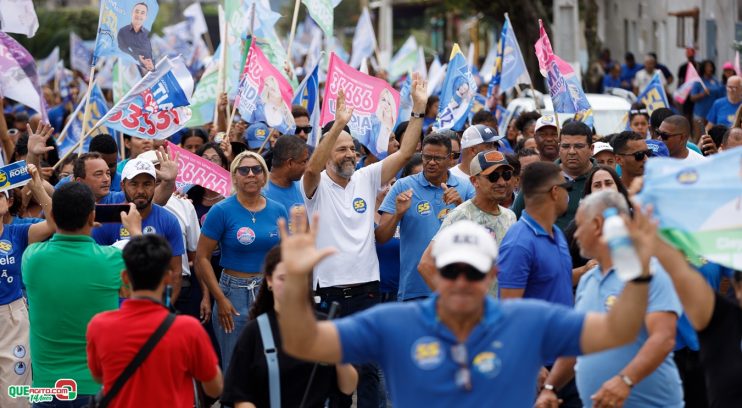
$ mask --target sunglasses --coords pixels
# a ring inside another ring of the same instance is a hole
[[[488,174],[490,175],[484,176],[492,183],[496,183],[502,176],[503,180],[508,181],[512,179],[513,173],[511,170],[506,170],[499,173],[500,172],[495,172]]]
[[[297,135],[301,133],[302,131],[306,134],[310,134],[311,133],[313,128],[312,126],[308,126],[302,127],[297,126],[295,129],[295,134]]]
[[[646,155],[647,159],[653,156],[653,151],[648,149],[649,150],[643,151],[639,151],[632,153],[618,153],[619,155],[626,156],[633,156],[633,158],[637,161],[642,161]]]
[[[468,353],[465,344],[458,344],[451,347],[451,354],[454,361],[459,367],[455,375],[455,380],[456,386],[460,387],[468,391],[472,390],[471,373],[468,364]]]
[[[683,133],[677,133],[673,134],[657,130],[656,133],[664,142],[672,137],[683,135],[681,134]]]
[[[451,280],[457,280],[460,275],[464,274],[467,281],[474,282],[480,281],[484,279],[486,275],[480,271],[473,267],[468,265],[462,264],[453,264],[442,268],[440,271],[441,275],[444,279]]]
[[[238,173],[242,176],[247,176],[251,171],[254,176],[259,175],[263,173],[263,169],[261,165],[256,165],[254,166],[243,166],[237,167],[237,173]]]

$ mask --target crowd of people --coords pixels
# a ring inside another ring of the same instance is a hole
[[[308,110],[296,104],[291,110],[296,126],[293,134],[282,134],[263,123],[227,122],[229,99],[221,94],[215,124],[185,129],[168,140],[230,173],[233,194],[226,196],[199,185],[178,188],[178,158],[158,140],[96,134],[85,151],[60,159],[56,139],[74,106],[45,86],[50,123],[6,98],[0,123],[0,141],[6,163],[25,160],[32,179],[26,186],[3,190],[0,201],[0,407],[28,406],[29,398],[14,398],[7,390],[11,384],[53,389],[61,378],[76,381],[76,398],[33,402],[34,407],[82,407],[101,397],[110,407],[157,406],[211,406],[218,400],[224,407],[375,407],[394,406],[621,407],[726,407],[742,405],[737,379],[742,373],[742,273],[708,261],[698,269],[659,236],[651,211],[631,200],[641,189],[647,161],[664,156],[693,163],[742,145],[742,78],[733,74],[717,80],[713,61],[698,63],[704,85],[695,85],[685,106],[650,110],[639,101],[627,113],[627,130],[605,135],[574,119],[561,123],[552,113],[523,112],[498,135],[498,109],[476,111],[461,131],[435,129],[438,96],[429,96],[426,80],[416,73],[411,76],[412,115],[388,135],[377,135],[389,154],[379,159],[353,137],[348,126],[354,112],[339,90],[334,120],[324,125],[318,145],[306,144],[313,130]],[[637,278],[625,283],[616,274],[610,249],[603,239],[604,210],[613,208],[623,217],[642,265]],[[619,87],[638,93],[658,69],[668,85],[674,76],[650,54],[640,66],[629,53],[623,66],[604,55],[604,88]],[[97,217],[111,207],[118,213],[113,220]]]

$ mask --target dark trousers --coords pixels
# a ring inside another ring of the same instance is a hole
[[[370,290],[366,293],[343,294],[335,293],[329,293],[322,289],[318,289],[316,293],[321,298],[316,310],[328,314],[332,302],[338,302],[339,308],[336,317],[348,316],[376,305],[380,302],[380,296],[378,288],[378,282],[375,282],[375,289],[373,289],[374,283],[368,283],[364,285],[372,285]],[[381,406],[385,406],[386,402],[381,400],[382,392],[380,388],[379,369],[375,364],[355,365],[359,375],[359,382],[357,390],[357,408],[377,408]],[[352,403],[352,396],[339,396],[333,399],[331,407],[350,407]]]
[[[686,408],[707,408],[708,404],[706,388],[704,371],[699,358],[699,352],[690,350],[689,348],[684,348],[674,352],[674,360],[676,364],[683,384],[684,398]]]

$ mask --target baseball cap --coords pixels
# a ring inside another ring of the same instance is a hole
[[[647,140],[646,142],[648,147],[653,153],[653,157],[670,157],[669,151],[665,144],[661,141],[657,140]]]
[[[498,136],[497,130],[491,127],[482,124],[478,124],[473,126],[468,127],[463,133],[461,141],[461,149],[469,148],[484,143],[489,143],[494,142],[502,138]]]
[[[722,67],[722,70],[734,70],[734,66],[733,65],[730,61],[725,61]]]
[[[470,163],[470,175],[475,176],[480,174],[487,175],[500,167],[506,166],[512,170],[512,166],[508,162],[503,153],[497,150],[491,150],[478,153]]]
[[[244,138],[247,144],[250,149],[257,149],[261,147],[265,141],[268,136],[270,131],[269,127],[265,124],[261,122],[257,122],[252,124],[246,129]],[[266,146],[270,147],[269,146],[266,142]]]
[[[134,178],[140,174],[147,174],[154,178],[156,178],[155,166],[151,161],[140,157],[136,157],[138,158],[130,159],[124,167],[121,176],[122,180],[130,180]]]
[[[149,161],[156,166],[157,165],[159,164],[159,159],[157,156],[156,151],[152,150],[150,150],[144,152],[137,156],[138,159],[140,159]]]
[[[555,116],[551,115],[542,115],[536,122],[535,127],[535,131],[537,131],[542,128],[545,127],[550,126],[556,128],[557,128],[557,124]]]
[[[592,155],[594,156],[601,152],[606,151],[614,152],[612,147],[609,143],[601,142],[595,142],[593,145],[593,150]]]
[[[484,274],[488,273],[496,261],[498,254],[497,244],[489,232],[482,226],[469,220],[461,220],[440,231],[433,242],[432,253],[435,260],[435,264],[438,269],[457,263],[464,263],[470,265]]]

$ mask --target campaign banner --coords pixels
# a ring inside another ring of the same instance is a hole
[[[309,75],[307,75],[297,89],[292,105],[300,105],[308,110],[310,117],[309,121],[313,131],[308,135],[307,144],[316,148],[321,135],[320,116],[320,105],[319,66],[317,63]]]
[[[709,157],[705,160],[690,163],[670,158],[656,158],[647,162],[644,180],[644,186],[638,198],[642,204],[653,204],[654,215],[659,221],[661,234],[694,261],[704,258],[708,260],[736,270],[742,270],[742,148],[738,147]]]
[[[643,103],[647,108],[649,115],[655,110],[661,108],[671,108],[668,98],[659,76],[659,70],[657,70],[651,80],[639,95],[637,100]]]
[[[85,109],[76,109],[72,115],[67,134],[61,142],[58,142],[58,148],[61,155],[66,154],[69,149],[74,148],[81,136],[83,127],[90,130],[108,111],[108,106],[100,87],[96,83],[92,89],[88,106],[89,116],[84,124],[85,116]],[[83,148],[84,153],[88,151],[90,142],[92,138],[100,134],[104,134],[115,135],[115,130],[110,128],[102,127],[93,130],[85,141]],[[80,101],[83,106],[85,101]]]
[[[190,99],[193,89],[193,80],[187,68],[181,58],[171,59],[165,58],[158,63],[155,70],[148,73],[97,123],[95,127],[103,125],[136,137],[151,139],[163,139],[182,129],[191,116]]]
[[[351,131],[352,136],[369,149],[372,154],[380,159],[386,157],[389,138],[389,134],[393,131],[395,124],[400,102],[400,94],[385,81],[362,73],[342,61],[336,54],[332,52],[328,69],[320,122],[322,126],[335,118],[337,96],[341,88],[345,94],[346,106],[354,108],[352,117],[348,125]]]
[[[30,38],[34,36],[39,26],[38,18],[32,0],[0,0],[0,30],[7,33],[12,33],[23,34]]]
[[[39,78],[39,84],[41,85],[45,84],[54,78],[57,69],[57,65],[59,62],[59,48],[57,45],[52,51],[49,56],[37,62],[37,70]]]
[[[191,106],[192,116],[185,125],[188,127],[199,126],[213,121],[216,100],[217,100],[218,73],[220,50],[221,44],[214,55],[214,58],[202,75],[200,80],[197,84],[191,99]]]
[[[689,62],[688,61],[685,78],[683,84],[675,91],[674,98],[678,103],[683,104],[686,100],[695,84],[695,83],[699,83],[705,88],[702,79],[696,70],[693,63]]]
[[[231,195],[232,185],[230,173],[229,171],[219,166],[168,141],[167,143],[169,152],[171,157],[177,154],[178,173],[176,179],[176,184],[195,184],[216,192],[226,197]]]
[[[293,89],[291,85],[284,77],[280,71],[269,62],[258,45],[253,41],[250,46],[242,77],[237,104],[241,117],[248,123],[264,122],[270,127],[275,128],[282,133],[288,133],[290,129],[294,127],[294,120],[290,109],[293,97]]]
[[[28,171],[27,165],[25,160],[23,160],[0,167],[0,192],[14,188],[23,186],[30,182],[32,177]]]
[[[117,55],[131,60],[147,71],[153,71],[155,67],[150,38],[150,31],[158,12],[159,7],[156,0],[101,0],[99,22],[93,56],[93,65],[97,62],[98,58]]]
[[[302,0],[302,2],[307,8],[308,13],[310,14],[312,18],[328,37],[333,37],[334,13],[334,4],[333,0]]]
[[[44,100],[41,94],[39,79],[37,74],[35,61],[29,52],[14,39],[4,32],[0,32],[0,95],[13,99],[27,106],[37,112],[41,113],[43,121],[48,121]]]
[[[414,36],[410,35],[400,49],[395,53],[390,62],[388,72],[388,80],[393,83],[402,76],[415,69],[418,58],[418,44]]]
[[[355,68],[359,67],[363,59],[372,56],[377,46],[375,33],[367,7],[364,7],[358,21],[352,41],[352,52],[350,60],[350,65]]]
[[[521,50],[508,16],[506,12],[505,18],[506,18],[501,34],[501,38],[498,49],[498,66],[499,86],[498,95],[499,95],[511,89],[521,83],[532,83],[526,67]]]
[[[83,41],[75,32],[70,32],[69,38],[70,40],[70,66],[72,69],[80,72],[87,81],[91,65],[93,49],[95,43],[91,41]]]
[[[477,88],[476,84],[469,65],[459,47],[458,44],[454,44],[441,92],[440,99],[439,109],[434,126],[434,130],[449,129],[457,131],[463,130],[464,125],[468,117]]]

